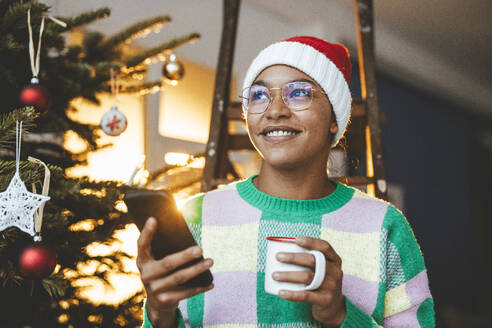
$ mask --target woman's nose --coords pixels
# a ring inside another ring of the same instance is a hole
[[[273,119],[277,119],[281,117],[288,117],[291,115],[291,111],[288,107],[284,102],[280,93],[278,92],[272,95],[272,97],[273,97],[270,104],[265,113],[267,117]]]

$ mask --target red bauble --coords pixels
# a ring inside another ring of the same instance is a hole
[[[46,277],[50,275],[53,271],[56,265],[57,259],[56,254],[53,250],[46,246],[42,244],[37,243],[30,246],[23,250],[19,258],[19,270],[22,276],[33,279],[41,279]]]
[[[46,113],[50,105],[50,99],[46,89],[42,86],[38,84],[30,84],[21,91],[20,98],[22,105],[27,106],[33,106],[42,114]]]

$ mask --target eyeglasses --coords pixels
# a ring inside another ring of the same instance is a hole
[[[325,93],[321,90],[317,90],[311,83],[304,81],[296,81],[287,83],[282,88],[267,88],[266,86],[257,84],[243,90],[242,97],[244,107],[248,113],[255,114],[260,114],[265,112],[272,102],[275,97],[271,95],[271,91],[276,89],[281,90],[282,99],[285,105],[290,109],[294,111],[299,111],[308,109],[312,102],[314,91],[319,91]]]

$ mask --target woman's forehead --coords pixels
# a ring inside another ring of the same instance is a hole
[[[287,83],[296,80],[306,80],[314,82],[312,78],[298,69],[285,65],[274,65],[266,68],[258,75],[253,83],[257,83],[259,81],[266,85],[275,85]]]

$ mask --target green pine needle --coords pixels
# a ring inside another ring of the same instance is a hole
[[[59,30],[70,30],[76,27],[80,27],[81,26],[96,21],[94,20],[103,19],[109,17],[111,10],[107,7],[104,7],[91,11],[86,12],[74,17],[56,17],[67,24],[67,27],[65,28],[57,25]]]
[[[128,94],[133,93],[137,93],[146,94],[152,92],[157,88],[161,89],[159,88],[163,85],[161,81],[157,81],[153,82],[149,82],[139,85],[132,85],[123,87],[120,91],[120,93],[124,93]]]
[[[63,276],[64,275],[59,273],[59,274],[51,276],[42,280],[41,284],[48,294],[53,298],[59,298],[65,295],[66,290],[67,286],[67,282]]]
[[[197,41],[201,36],[197,33],[191,33],[191,34],[178,38],[172,40],[168,42],[163,43],[156,47],[150,49],[130,58],[126,62],[126,66],[129,68],[134,68],[139,65],[146,61],[150,61],[154,58],[181,46],[185,44],[191,43]]]
[[[139,22],[129,27],[123,31],[112,36],[108,38],[103,42],[101,43],[99,51],[103,52],[108,51],[113,48],[121,44],[126,41],[141,35],[147,35],[146,31],[149,31],[162,25],[171,22],[171,18],[168,16],[159,16]]]
[[[39,16],[44,12],[48,11],[48,6],[33,0],[34,1],[21,2],[17,2],[10,5],[1,21],[0,26],[0,33],[12,29],[25,28],[27,25],[27,13],[28,9],[31,9],[31,22],[36,21]]]
[[[33,122],[40,114],[36,113],[33,107],[22,107],[14,110],[4,115],[0,115],[0,149],[8,146],[15,142],[16,132],[16,121],[23,121],[23,132],[27,132],[31,128],[34,126]]]

